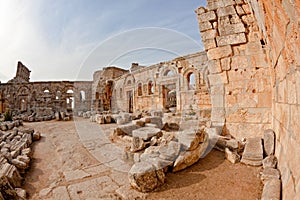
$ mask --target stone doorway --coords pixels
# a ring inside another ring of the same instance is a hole
[[[133,112],[133,92],[132,91],[128,91],[127,94],[128,109],[128,112],[131,113]]]
[[[163,102],[163,107],[172,111],[173,110],[175,111],[177,106],[176,89],[176,84],[167,84],[169,85],[164,85],[162,86]]]

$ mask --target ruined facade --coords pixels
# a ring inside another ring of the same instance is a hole
[[[64,111],[65,112],[74,110],[88,110],[91,105],[91,88],[92,82],[82,82],[60,81],[36,82],[29,82],[29,78],[30,72],[27,67],[18,61],[17,72],[15,77],[7,83],[0,84],[0,113],[4,113],[8,110],[13,112],[13,114],[19,114],[26,113],[24,114],[36,113],[37,117],[40,117],[52,115],[56,112]]]
[[[136,63],[131,67],[131,72],[123,75],[114,81],[114,85],[112,99],[112,110],[122,110],[126,112],[147,111],[157,110],[164,111],[171,111],[181,113],[187,110],[192,109],[199,114],[205,114],[199,112],[210,108],[210,99],[208,94],[208,90],[206,86],[205,74],[207,69],[206,66],[207,58],[205,53],[197,53],[186,56],[177,58],[171,61],[163,62],[147,67],[141,67],[137,69]]]
[[[276,155],[279,159],[278,166],[282,176],[282,199],[294,199],[299,197],[300,187],[300,176],[298,168],[299,162],[300,126],[297,122],[300,114],[300,75],[299,71],[300,61],[299,48],[300,44],[299,31],[300,1],[284,1],[274,0],[270,1],[254,0],[208,0],[206,8],[201,7],[196,10],[198,18],[201,35],[208,58],[209,73],[208,77],[212,106],[212,122],[216,125],[225,125],[225,131],[238,138],[245,137],[261,137],[265,128],[272,128],[276,134]]]

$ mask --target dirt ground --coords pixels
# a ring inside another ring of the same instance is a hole
[[[259,177],[260,168],[246,166],[242,164],[232,164],[228,161],[224,159],[224,153],[213,149],[207,156],[191,167],[180,172],[167,174],[166,183],[155,192],[145,195],[130,189],[128,185],[127,174],[123,172],[117,172],[105,165],[103,161],[96,159],[82,143],[76,131],[74,121],[64,122],[49,121],[51,122],[41,122],[26,124],[26,125],[34,128],[42,133],[42,139],[33,145],[34,154],[31,163],[31,167],[26,176],[24,182],[24,187],[29,195],[29,199],[117,199],[121,199],[125,198],[132,199],[144,198],[149,199],[212,199],[260,199],[262,187]],[[104,127],[108,135],[111,130],[106,125]],[[92,122],[85,121],[87,124]]]

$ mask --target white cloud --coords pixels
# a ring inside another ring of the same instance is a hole
[[[49,1],[27,0],[0,0],[0,72],[0,81],[5,82],[15,75],[17,61],[21,61],[32,71],[31,80],[76,80],[79,70],[81,70],[80,77],[87,79],[91,79],[93,71],[113,62],[122,66],[130,66],[130,56],[132,56],[132,62],[149,63],[169,59],[168,55],[175,54],[182,55],[188,52],[191,53],[201,49],[198,42],[190,46],[192,42],[184,43],[189,39],[182,35],[156,29],[141,33],[141,29],[123,34],[116,34],[134,28],[146,26],[156,26],[173,28],[177,30],[186,30],[188,34],[193,28],[186,24],[189,20],[185,18],[186,14],[182,13],[179,18],[167,18],[169,10],[157,9],[163,13],[156,12],[155,7],[160,7],[160,5],[153,6],[153,10],[145,13],[149,1],[131,1],[127,3],[120,1],[116,4],[109,1],[77,1],[72,4],[57,0]],[[82,74],[81,64],[88,69]],[[158,53],[154,54],[153,49],[158,49]],[[143,60],[142,51],[147,56]],[[97,47],[97,53],[91,51]],[[115,34],[116,38],[109,38]],[[97,46],[100,42],[101,49]]]

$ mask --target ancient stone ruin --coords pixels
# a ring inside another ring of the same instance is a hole
[[[0,83],[0,114],[11,113],[14,122],[1,122],[1,137],[1,187],[13,189],[20,186],[19,175],[27,166],[30,150],[27,148],[35,133],[12,128],[22,121],[69,120],[75,115],[83,117],[99,124],[117,123],[118,126],[111,135],[111,142],[128,143],[127,147],[124,151],[134,162],[128,174],[131,186],[142,192],[153,191],[164,183],[166,173],[171,171],[175,172],[184,169],[198,161],[209,149],[214,147],[224,152],[226,158],[233,163],[239,162],[253,166],[263,166],[261,177],[264,187],[261,199],[296,199],[300,193],[299,156],[299,140],[300,126],[298,122],[300,110],[300,58],[299,51],[300,1],[224,0],[207,0],[207,6],[196,9],[200,33],[205,51],[179,57],[169,61],[165,61],[146,67],[134,62],[129,70],[109,66],[95,72],[92,81],[30,82],[30,70],[18,61],[16,77],[6,83]],[[10,190],[6,190],[2,199],[9,195]]]

